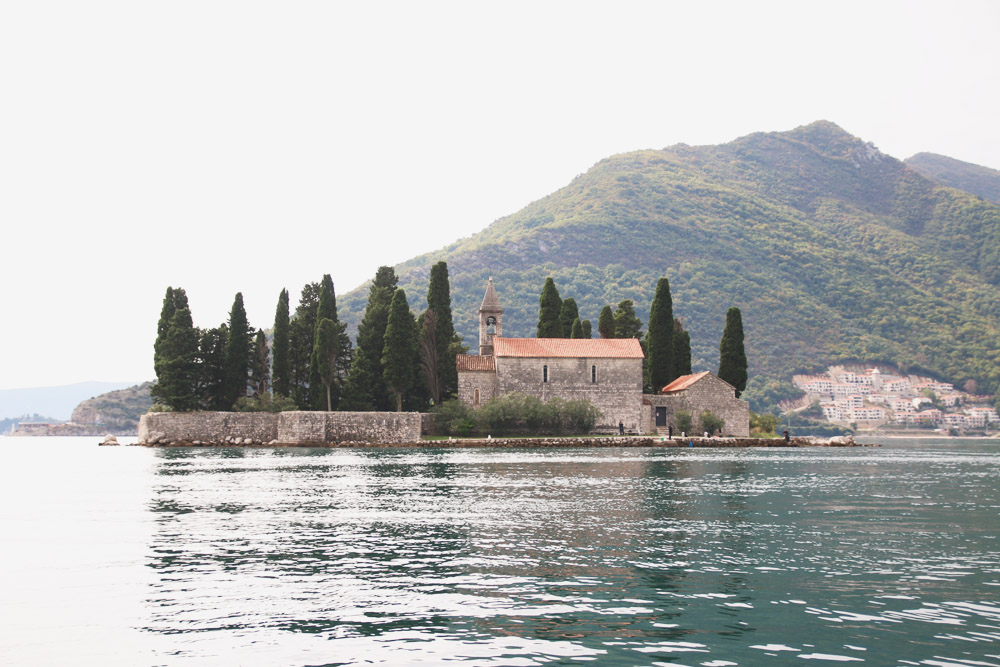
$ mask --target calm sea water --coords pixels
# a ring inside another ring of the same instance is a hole
[[[289,450],[98,448],[98,438],[0,438],[0,663],[14,665],[390,665],[413,664],[528,665],[563,664],[712,666],[861,662],[873,665],[1000,666],[1000,442],[899,440],[877,449],[750,450]]]

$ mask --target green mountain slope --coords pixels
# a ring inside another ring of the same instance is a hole
[[[430,264],[444,258],[449,264],[456,329],[475,347],[475,315],[488,275],[493,275],[505,311],[504,333],[516,336],[534,336],[540,290],[546,276],[554,277],[562,297],[575,297],[583,317],[596,322],[601,306],[629,298],[636,302],[638,314],[646,321],[657,278],[666,274],[673,290],[674,310],[691,333],[695,370],[715,369],[726,310],[732,304],[742,308],[751,374],[780,378],[842,360],[883,361],[957,382],[975,377],[981,388],[996,389],[1000,374],[1000,208],[965,192],[939,186],[830,122],[822,121],[787,132],[754,134],[721,146],[676,146],[617,155],[603,160],[560,190],[443,249],[403,263],[396,270],[414,308],[422,308]],[[367,295],[367,285],[339,299],[342,315],[357,326]]]
[[[924,152],[905,159],[907,166],[933,181],[942,185],[959,189],[978,195],[996,204],[1000,204],[1000,171],[936,154]]]

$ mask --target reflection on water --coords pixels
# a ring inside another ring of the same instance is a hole
[[[550,663],[748,665],[805,660],[886,665],[1000,665],[1000,488],[996,445],[959,449],[900,447],[871,450],[566,450],[560,451],[364,450],[154,450],[148,510],[155,525],[146,560],[150,571],[142,630],[150,638],[155,664],[443,664],[532,665]]]

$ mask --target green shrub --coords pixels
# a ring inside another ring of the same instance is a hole
[[[523,394],[509,394],[491,400],[474,410],[458,400],[447,401],[434,408],[435,427],[443,434],[464,437],[476,434],[498,437],[515,434],[522,435],[539,435],[584,434],[593,430],[600,412],[587,400],[567,401],[557,397],[545,403],[537,397]]]
[[[699,419],[702,430],[711,435],[717,431],[721,432],[725,423],[724,419],[708,410],[705,410],[700,414]]]
[[[680,410],[676,412],[674,419],[677,430],[682,433],[689,434],[691,433],[693,423],[692,416],[689,411]]]

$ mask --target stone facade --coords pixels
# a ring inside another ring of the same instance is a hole
[[[140,418],[138,444],[198,443],[207,444],[244,444],[319,445],[341,443],[397,444],[419,442],[421,437],[421,417],[419,413],[339,412],[293,412],[274,413],[195,412],[189,413],[147,413]]]
[[[535,396],[544,401],[557,397],[568,400],[587,399],[601,412],[594,431],[603,432],[617,432],[619,420],[630,431],[638,432],[641,426],[642,358],[536,357],[496,357],[498,395],[520,393]]]
[[[492,356],[460,355],[456,361],[458,373],[458,397],[474,407],[478,407],[498,395],[498,385],[495,361]]]
[[[644,396],[642,410],[643,432],[651,433],[657,431],[657,414],[658,408],[660,413],[661,430],[673,424],[675,434],[680,435],[676,426],[676,415],[678,411],[685,411],[691,414],[694,429],[699,429],[698,418],[703,411],[707,410],[724,419],[723,435],[744,438],[749,437],[749,404],[735,397],[735,388],[708,371],[679,378],[665,388],[662,394]]]

